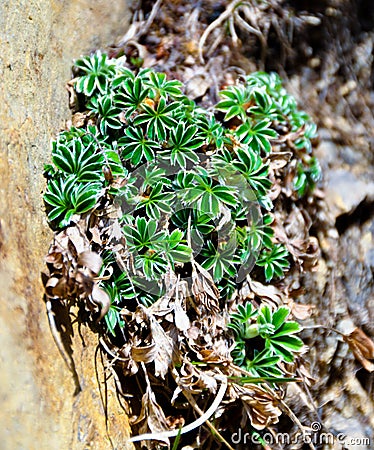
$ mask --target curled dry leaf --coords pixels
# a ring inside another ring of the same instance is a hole
[[[276,286],[270,285],[265,285],[260,282],[249,279],[249,286],[252,292],[258,297],[262,300],[268,303],[270,302],[274,306],[276,307],[282,304],[284,296],[280,290]]]
[[[110,299],[108,295],[105,291],[98,287],[94,277],[100,270],[102,263],[101,257],[96,253],[90,250],[90,244],[86,236],[83,236],[78,226],[74,226],[66,229],[57,234],[46,258],[48,273],[43,278],[47,298],[60,299],[79,298],[86,301],[85,305],[89,311],[96,311],[98,306],[100,313],[98,321],[102,319],[108,311],[110,306]]]
[[[356,328],[348,335],[343,336],[344,341],[348,344],[355,357],[362,365],[368,372],[374,372],[374,363],[368,360],[374,359],[374,343],[360,328]]]
[[[269,156],[270,165],[270,169],[274,171],[279,170],[286,166],[290,160],[292,156],[292,152],[286,151],[282,152],[272,152]]]
[[[78,254],[82,253],[90,249],[90,244],[86,236],[81,233],[78,226],[73,226],[69,227],[65,230],[60,233],[59,233],[58,237],[65,235],[69,238],[70,243],[74,245],[74,251]],[[65,246],[62,248],[66,248]]]
[[[64,278],[50,277],[52,278],[49,278],[45,285],[46,294],[47,294],[49,298],[63,298],[66,294],[66,282]]]
[[[186,86],[186,94],[193,99],[195,99],[204,96],[206,92],[207,92],[211,85],[211,81],[207,73],[198,73],[193,76],[187,81]]]
[[[179,297],[175,300],[174,307],[174,319],[176,327],[181,331],[187,331],[190,327],[191,326],[189,318],[184,308],[183,307],[181,299]]]
[[[291,310],[291,312],[294,318],[298,320],[305,320],[311,317],[312,313],[315,308],[315,306],[310,304],[304,305],[306,304],[296,303],[293,299],[289,299],[287,303]]]
[[[281,216],[276,217],[274,225],[274,230],[276,239],[285,245],[295,261],[302,270],[311,270],[316,267],[318,261],[320,256],[320,249],[318,241],[316,237],[307,235],[311,224],[310,218],[306,213],[302,213],[300,209],[295,206],[294,207],[284,223]]]
[[[133,346],[133,342],[128,342],[123,345],[119,351],[121,358],[120,362],[121,370],[125,376],[130,376],[134,375],[138,372],[139,368],[139,364],[134,360],[132,356]]]
[[[77,127],[83,127],[85,124],[89,114],[78,112],[74,114],[72,118],[72,126]]]
[[[81,253],[80,253],[78,257],[78,262],[77,260],[78,265],[86,267],[96,276],[99,272],[101,268],[102,264],[102,258],[96,253],[92,251],[85,251]]]
[[[170,364],[172,363],[173,357],[174,346],[172,341],[155,318],[152,315],[150,318],[150,323],[152,335],[157,345],[157,353],[156,357],[154,361],[155,369],[155,375],[164,378],[168,371]]]
[[[139,306],[135,314],[140,318],[144,318],[149,321],[149,323],[152,340],[156,345],[154,359],[153,359],[155,367],[155,375],[164,379],[173,360],[173,354],[176,350],[176,344],[167,334],[154,316],[144,306]]]
[[[139,433],[142,434],[149,432],[157,434],[168,430],[168,421],[165,416],[163,410],[157,402],[155,395],[151,388],[150,384],[148,382],[146,391],[142,398],[142,404],[141,411],[139,417],[132,424],[136,424],[144,421],[143,425],[141,425],[139,429]],[[169,446],[169,439],[164,437],[163,439],[160,435],[160,440]],[[151,441],[145,441],[146,445],[152,445]]]
[[[242,403],[246,414],[243,418],[240,426],[244,428],[248,417],[253,427],[258,430],[262,430],[267,427],[278,422],[281,411],[278,407],[276,401],[272,396],[272,395],[259,386],[257,385],[250,384],[242,386],[235,384],[231,385],[230,394],[235,399],[239,399]]]
[[[132,357],[134,361],[139,362],[149,363],[153,361],[157,355],[156,343],[152,343],[145,346],[132,346],[131,349],[131,357]]]
[[[198,334],[193,341],[189,343],[190,347],[194,352],[199,360],[208,364],[229,364],[232,359],[230,355],[230,349],[228,345],[227,339],[221,336],[216,335],[213,340],[207,339],[205,340],[204,344],[202,344],[197,340],[199,336]],[[205,343],[207,341],[209,342]]]
[[[195,299],[198,302],[195,306],[195,310],[199,315],[205,312],[209,312],[212,314],[219,312],[219,305],[218,301],[219,297],[219,292],[216,286],[210,273],[194,261],[193,263],[192,280],[192,285],[191,289]]]
[[[91,298],[94,304],[99,306],[100,308],[100,313],[99,318],[96,320],[99,321],[106,315],[109,310],[111,303],[111,301],[109,295],[95,283],[94,284],[92,289]]]
[[[217,383],[214,372],[205,370],[201,370],[197,367],[186,361],[181,368],[180,373],[181,374],[178,380],[179,387],[183,390],[187,390],[193,393],[201,393],[202,389],[207,389],[212,392],[216,392],[217,388]]]

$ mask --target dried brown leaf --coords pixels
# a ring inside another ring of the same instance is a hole
[[[192,280],[192,285],[191,289],[195,299],[198,303],[195,308],[196,312],[200,315],[203,313],[208,311],[212,314],[216,314],[219,310],[219,292],[217,288],[214,283],[213,279],[209,272],[194,261],[193,263]]]
[[[211,86],[211,81],[207,73],[201,73],[195,75],[187,81],[186,86],[186,94],[193,99],[195,99],[203,96]]]
[[[314,268],[318,262],[320,255],[320,250],[319,243],[316,237],[310,236],[308,234],[311,224],[311,220],[308,214],[295,206],[293,206],[292,210],[284,223],[281,217],[277,217],[274,223],[275,236],[277,240],[285,245],[296,263],[304,270],[310,270]]]
[[[228,344],[227,339],[221,338],[221,339],[215,336],[208,345],[205,346],[192,343],[193,344],[189,344],[196,354],[197,358],[201,361],[205,362],[209,364],[220,364],[227,363],[231,362],[230,351]]]
[[[290,307],[292,315],[297,319],[300,320],[305,320],[311,317],[313,310],[315,307],[315,305],[307,304],[307,305],[294,302],[291,298],[287,304]]]
[[[348,335],[343,336],[344,341],[348,344],[355,357],[362,365],[368,372],[374,372],[374,363],[368,360],[374,359],[374,343],[360,328],[356,328]]]
[[[78,265],[86,267],[96,276],[99,272],[101,268],[102,264],[102,260],[101,256],[96,253],[92,251],[85,251],[81,253],[80,253],[78,257]]]
[[[142,398],[142,406],[141,411],[139,417],[132,423],[135,424],[144,421],[144,423],[139,429],[140,434],[151,432],[156,434],[161,433],[168,430],[168,422],[162,409],[157,402],[155,395],[151,388],[149,384],[147,384],[147,388],[145,393]],[[168,445],[169,445],[169,439],[164,437],[163,439],[160,435],[160,439]]]
[[[201,370],[197,367],[186,361],[181,368],[180,372],[180,376],[178,382],[178,386],[183,390],[187,390],[193,393],[200,393],[204,389],[209,389],[212,393],[216,392],[217,388],[217,383],[214,372],[205,370]]]
[[[175,350],[175,344],[173,341],[164,330],[152,313],[143,306],[139,306],[136,311],[135,316],[140,322],[147,320],[149,323],[152,341],[156,344],[154,361],[155,369],[155,375],[164,379],[173,360],[173,353]]]
[[[282,304],[283,296],[282,292],[276,287],[271,285],[265,285],[260,282],[255,281],[250,279],[249,282],[249,286],[253,293],[260,298],[269,300],[275,305],[273,306],[278,306]]]
[[[233,384],[231,388],[231,395],[233,398],[238,399],[243,403],[244,410],[253,427],[258,430],[262,430],[267,427],[278,422],[281,411],[277,406],[277,402],[272,395],[259,386],[250,384],[242,386],[235,384]],[[246,418],[244,416],[240,427],[245,427]]]
[[[94,284],[92,290],[91,296],[93,303],[99,306],[100,306],[100,314],[98,320],[99,321],[106,315],[109,310],[111,303],[111,301],[109,295],[95,283]]]
[[[53,265],[55,269],[59,270],[62,269],[64,264],[63,257],[62,253],[57,251],[53,251],[47,255],[45,259],[47,264],[51,264]]]
[[[66,279],[62,278],[52,277],[50,278],[49,278],[45,285],[45,287],[46,293],[49,298],[65,298],[67,293]]]
[[[274,152],[269,155],[270,165],[270,169],[274,171],[274,170],[278,170],[281,169],[287,165],[290,160],[292,156],[292,152],[288,152],[287,151],[283,152]]]
[[[183,308],[181,300],[177,299],[176,300],[174,304],[174,319],[176,327],[181,331],[187,331],[190,327],[191,326],[189,318],[186,312]]]
[[[69,238],[70,243],[73,244],[75,251],[77,255],[89,249],[89,242],[86,236],[83,236],[77,226],[73,226],[66,229],[66,234]]]
[[[72,116],[72,126],[79,128],[83,127],[85,124],[87,117],[87,113],[77,112]]]
[[[131,349],[131,357],[132,357],[134,361],[148,363],[153,362],[157,355],[156,342],[155,344],[154,342],[150,344],[145,346],[132,346]]]

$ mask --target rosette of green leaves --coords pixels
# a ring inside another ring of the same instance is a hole
[[[291,363],[295,357],[302,349],[304,344],[300,338],[294,335],[301,331],[300,325],[294,321],[286,321],[291,311],[286,307],[280,307],[273,312],[267,304],[258,310],[249,302],[243,305],[238,305],[237,312],[231,314],[228,328],[233,330],[235,341],[235,347],[232,352],[235,363],[241,367],[245,368],[249,373],[255,377],[271,377],[275,382],[277,377],[283,377],[283,372],[282,368],[279,364],[283,362]]]
[[[44,201],[50,208],[48,215],[48,220],[53,221],[58,220],[58,227],[65,227],[70,223],[71,219],[74,214],[83,214],[89,211],[95,206],[100,195],[102,187],[101,183],[79,183],[74,175],[66,178],[60,177],[49,181],[44,197]]]
[[[107,92],[109,83],[116,73],[116,61],[107,58],[109,57],[104,53],[98,51],[94,54],[89,56],[85,56],[75,61],[74,68],[82,75],[78,77],[75,83],[75,88],[77,92],[85,94],[87,97],[91,97],[95,93],[99,92],[103,94]]]

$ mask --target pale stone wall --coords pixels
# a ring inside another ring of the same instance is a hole
[[[51,336],[45,311],[40,275],[44,265],[43,258],[48,248],[51,237],[44,215],[41,193],[45,186],[42,174],[44,163],[49,161],[51,139],[69,117],[67,93],[64,86],[70,75],[71,60],[102,45],[108,44],[125,31],[128,18],[127,0],[2,0],[0,6],[0,262],[0,445],[2,450],[105,449],[112,448],[106,433],[106,422],[95,375],[94,356],[97,339],[89,330],[82,329],[83,341],[75,327],[73,342],[73,355],[82,391],[75,395],[76,386],[72,376],[60,356]],[[116,449],[124,449],[128,429],[126,415],[118,406],[114,391],[110,389],[108,426]]]

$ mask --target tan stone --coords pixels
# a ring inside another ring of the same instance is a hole
[[[125,30],[127,17],[126,0],[111,2],[104,0],[4,0],[0,6],[0,251],[0,431],[1,450],[62,449],[96,449],[127,448],[128,425],[126,415],[117,402],[113,386],[109,384],[108,401],[108,426],[113,442],[108,439],[105,416],[95,372],[95,352],[98,337],[82,326],[81,337],[75,325],[72,342],[73,356],[81,389],[80,393],[76,393],[76,384],[60,355],[51,336],[44,304],[40,273],[44,267],[43,257],[48,248],[51,236],[45,217],[41,193],[44,189],[43,166],[50,159],[50,140],[64,125],[64,121],[70,117],[65,83],[70,77],[71,60],[111,41]],[[104,378],[99,363],[99,377]]]

